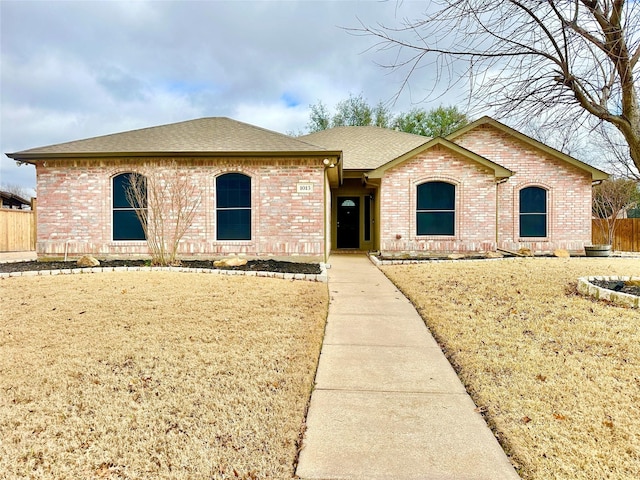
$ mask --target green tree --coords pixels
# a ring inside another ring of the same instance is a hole
[[[331,125],[330,114],[328,109],[326,105],[320,101],[316,104],[310,105],[311,112],[310,113],[310,120],[307,126],[310,133],[312,133],[328,129]]]
[[[316,104],[310,106],[310,120],[307,126],[311,133],[331,128],[342,126],[377,126],[385,128],[389,128],[392,123],[392,116],[388,108],[380,101],[376,106],[371,106],[364,98],[362,94],[355,96],[350,94],[348,99],[340,101],[336,106],[335,113],[331,115],[326,105],[321,101]]]
[[[445,136],[462,127],[469,123],[467,115],[459,111],[456,106],[450,106],[448,107],[441,106],[427,111],[421,109],[415,108],[406,113],[402,113],[397,116],[393,123],[393,127],[401,131],[429,137],[434,137]]]
[[[374,107],[370,106],[360,93],[358,96],[350,95],[348,99],[342,101],[337,104],[336,111],[332,119],[332,127],[345,126],[368,126],[372,125],[387,128],[391,125],[391,115],[388,109],[380,102]]]
[[[423,109],[415,108],[405,113],[401,113],[394,117],[388,108],[381,102],[372,107],[361,94],[356,96],[350,94],[348,98],[337,103],[333,116],[322,100],[310,106],[310,119],[307,127],[310,133],[341,126],[376,126],[384,128],[392,128],[405,132],[430,137],[445,136],[469,123],[468,117],[455,106],[440,106],[427,111]]]

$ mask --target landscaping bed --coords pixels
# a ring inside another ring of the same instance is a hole
[[[590,281],[590,283],[605,289],[637,296],[640,296],[640,281],[628,282],[617,280],[601,280],[595,279]]]
[[[259,271],[300,274],[321,274],[321,269],[319,264],[311,263],[280,261],[269,259],[258,259],[254,260],[249,260],[245,265],[229,267],[215,266],[211,260],[182,260],[180,266],[187,268],[219,269],[228,270],[253,271]],[[92,268],[90,267],[78,267],[75,261],[29,261],[23,262],[0,263],[0,273],[7,272],[17,272],[85,268]],[[101,260],[100,267],[139,267],[150,266],[149,261],[141,260]]]

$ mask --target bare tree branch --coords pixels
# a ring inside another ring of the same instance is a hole
[[[506,0],[501,2],[478,0],[439,0],[428,3],[439,7],[418,19],[404,19],[394,26],[379,24],[375,28],[360,24],[360,28],[350,29],[352,34],[372,36],[376,41],[372,48],[381,54],[394,53],[394,59],[381,66],[404,74],[396,98],[416,80],[425,65],[436,69],[439,86],[449,90],[463,79],[467,81],[476,107],[492,109],[498,117],[510,116],[525,124],[528,119],[537,117],[550,110],[557,112],[562,106],[564,116],[579,124],[589,117],[613,125],[623,136],[636,169],[640,168],[640,121],[638,86],[635,82],[636,69],[640,56],[640,2],[619,0]],[[430,91],[435,91],[437,85],[430,85]],[[550,121],[563,123],[562,118]]]
[[[177,254],[181,240],[191,226],[201,201],[201,195],[184,170],[178,168],[176,162],[172,162],[168,168],[154,168],[148,175],[136,174],[130,175],[130,185],[126,192],[129,203],[133,206],[142,225],[152,258],[152,264],[165,266],[178,264]]]

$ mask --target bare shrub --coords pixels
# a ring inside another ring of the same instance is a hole
[[[620,179],[606,180],[594,187],[593,192],[592,211],[602,238],[604,238],[607,244],[612,245],[615,237],[615,233],[621,217],[624,211],[637,205],[640,198],[638,190],[638,185],[636,181],[628,179],[618,178]]]
[[[201,196],[194,184],[190,182],[187,173],[179,168],[176,162],[172,162],[168,168],[163,170],[155,169],[144,175],[139,174],[130,176],[130,184],[126,193],[130,204],[134,206],[143,228],[152,258],[152,264],[164,266],[180,264],[177,257],[180,241],[191,226],[195,215],[201,203]]]

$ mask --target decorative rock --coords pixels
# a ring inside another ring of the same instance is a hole
[[[463,254],[458,254],[455,253],[447,255],[449,256],[447,257],[452,260],[457,260],[465,258],[465,255]]]
[[[241,266],[247,264],[247,259],[245,258],[231,257],[233,258],[227,258],[219,260],[214,262],[214,266],[219,267],[228,267]]]
[[[501,253],[492,251],[489,251],[484,254],[485,258],[503,258],[503,256]]]
[[[533,256],[533,253],[531,249],[527,248],[520,248],[518,251],[519,254],[525,256]]]
[[[86,255],[77,260],[77,265],[80,267],[96,267],[100,265],[100,262],[95,258],[89,255]]]
[[[568,258],[570,257],[570,253],[567,250],[563,249],[555,249],[553,253],[555,257],[562,258]]]

